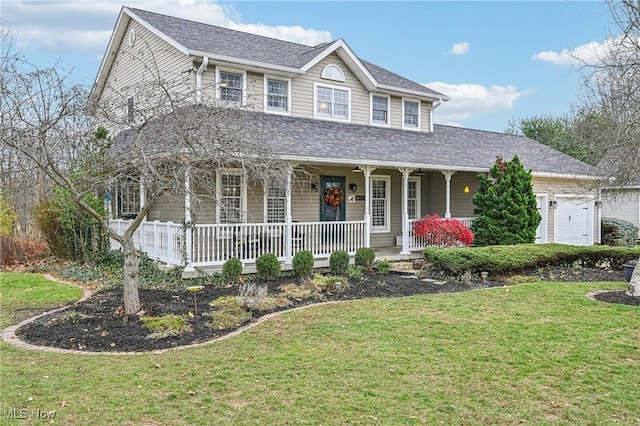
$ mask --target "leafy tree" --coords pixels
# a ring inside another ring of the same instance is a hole
[[[510,121],[509,126],[506,130],[507,133],[516,134],[521,134],[566,154],[581,161],[594,165],[596,165],[600,158],[595,150],[574,134],[574,126],[573,119],[568,116],[559,117],[545,116],[534,116],[527,118],[523,118],[517,121]]]
[[[473,198],[473,202],[476,206],[474,212],[477,216],[473,223],[471,228],[475,235],[475,244],[479,246],[494,245],[509,245],[534,242],[537,228],[541,220],[531,182],[531,172],[526,172],[516,155],[511,161],[506,162],[499,156],[487,175],[479,174],[480,186],[478,191]]]

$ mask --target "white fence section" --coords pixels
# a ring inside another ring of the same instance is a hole
[[[414,224],[418,219],[414,219],[409,221],[410,222],[409,231],[409,246],[410,250],[420,250],[430,245],[425,239],[416,236],[414,230]],[[468,217],[464,218],[452,218],[459,221],[469,228],[470,228],[475,218],[473,217]]]
[[[181,225],[171,222],[149,221],[144,221],[138,228],[133,235],[135,247],[139,250],[146,253],[150,259],[159,261],[174,265],[184,265],[183,253],[184,247],[184,233]],[[123,234],[133,220],[114,219],[110,221],[110,228],[120,235],[124,235]],[[120,249],[121,247],[117,241],[111,239],[111,249]]]
[[[192,229],[192,246],[190,251],[185,245],[187,240],[183,226],[172,222],[146,221],[141,224],[134,234],[134,246],[152,259],[175,265],[186,265],[191,255],[191,264],[196,267],[219,266],[232,257],[236,257],[245,262],[252,263],[263,253],[273,253],[280,261],[290,261],[298,251],[309,250],[315,258],[328,257],[334,250],[344,250],[353,256],[357,249],[364,246],[365,221],[317,222],[271,223],[208,224],[195,225]],[[121,236],[132,221],[118,219],[109,221],[111,228]],[[111,240],[111,249],[122,248],[115,240]]]

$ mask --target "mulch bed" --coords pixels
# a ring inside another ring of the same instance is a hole
[[[123,315],[123,294],[120,288],[111,288],[100,290],[87,300],[60,311],[40,318],[18,329],[16,334],[21,339],[31,344],[84,351],[107,352],[135,352],[160,350],[208,341],[226,334],[236,329],[219,330],[210,326],[211,318],[202,314],[211,311],[210,302],[221,296],[233,296],[238,294],[237,286],[222,288],[208,286],[197,295],[198,305],[198,316],[189,316],[195,311],[193,294],[185,290],[153,289],[140,289],[140,298],[147,315],[158,316],[173,314],[178,315],[187,315],[191,330],[180,335],[157,339],[146,338],[150,333],[137,316],[129,317]],[[448,293],[488,287],[506,285],[502,279],[475,280],[470,283],[424,281],[410,274],[402,273],[392,273],[388,275],[373,274],[365,274],[363,279],[350,282],[349,288],[341,292],[322,292],[322,301],[333,301],[377,297],[399,297],[423,294]],[[543,280],[564,281],[625,281],[622,273],[597,270],[573,270],[551,269],[547,277],[544,271],[535,273]],[[623,291],[611,291],[597,294],[596,298],[605,302],[639,305],[640,300],[626,296]],[[269,294],[278,293],[277,287],[283,284],[297,282],[293,277],[283,277],[269,283]],[[319,302],[315,301],[298,301],[295,306]],[[257,320],[258,316],[256,312],[249,322]]]

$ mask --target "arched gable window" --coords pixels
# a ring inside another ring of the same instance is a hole
[[[325,66],[321,74],[321,78],[325,79],[343,82],[345,81],[345,77],[344,73],[339,66],[334,64],[330,64]]]

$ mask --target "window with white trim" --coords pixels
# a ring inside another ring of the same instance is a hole
[[[270,111],[283,112],[289,112],[289,81],[276,79],[267,77],[265,82],[266,96],[266,109]]]
[[[371,102],[371,120],[372,124],[381,124],[385,125],[389,124],[389,98],[384,96],[372,95]]]
[[[265,189],[265,219],[267,223],[285,223],[286,207],[286,194],[285,187],[278,182],[270,182]]]
[[[350,90],[347,88],[340,88],[321,85],[315,85],[315,116],[344,120],[349,120],[350,104]]]
[[[420,219],[421,215],[421,181],[420,177],[409,177],[408,184],[407,204],[408,208],[408,216],[409,220],[416,219]]]
[[[408,128],[419,129],[419,123],[420,105],[418,101],[403,100],[403,128]]]
[[[382,232],[389,231],[390,227],[390,176],[371,176],[371,218],[372,232]]]
[[[140,184],[132,179],[128,179],[121,182],[118,188],[118,208],[120,216],[132,216],[137,215],[140,211],[141,206],[140,199]]]
[[[220,70],[219,73],[220,99],[222,101],[242,105],[243,101],[243,74],[229,71]]]
[[[242,223],[244,218],[244,209],[246,204],[245,195],[245,183],[241,171],[220,171],[217,176],[218,199],[217,212],[218,223]]]

